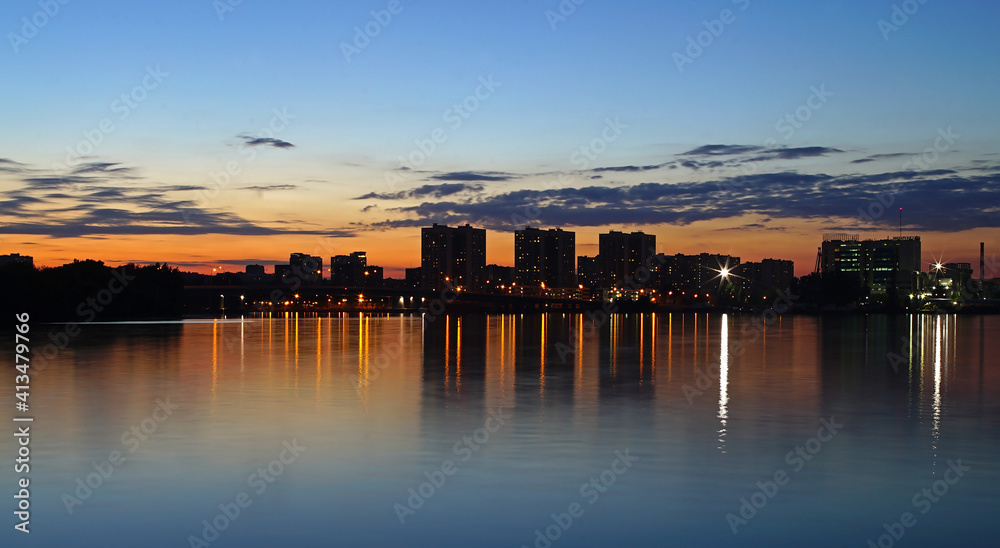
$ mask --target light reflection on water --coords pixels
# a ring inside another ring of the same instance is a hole
[[[347,314],[319,317],[293,315],[237,321],[92,325],[32,380],[33,530],[26,545],[182,546],[242,490],[253,494],[253,503],[211,546],[528,546],[571,502],[583,502],[584,512],[553,546],[683,546],[863,545],[885,532],[881,526],[914,509],[910,499],[960,457],[976,478],[958,484],[907,532],[907,546],[993,546],[989,502],[997,496],[1000,420],[996,333],[1000,318],[940,316],[786,317],[770,326],[750,315],[612,315],[605,326],[578,314],[419,317]],[[790,481],[734,536],[725,518],[780,468],[790,473]],[[126,461],[69,516],[62,498],[114,450],[126,452]],[[394,508],[449,459],[458,469],[402,526]],[[593,505],[581,499],[580,486],[610,467],[618,450],[640,457]],[[309,448],[259,495],[248,487],[249,476],[278,457],[286,440]],[[785,456],[816,434],[822,417],[846,424],[799,472],[793,472]],[[122,435],[149,417],[157,400],[168,398],[180,407],[130,453]],[[512,416],[492,432],[483,430],[497,411]],[[11,437],[0,443],[4,459],[16,453]],[[11,377],[1,386],[10,409]],[[13,487],[13,474],[5,467],[4,484]]]

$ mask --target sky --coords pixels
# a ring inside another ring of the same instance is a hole
[[[363,250],[392,277],[420,263],[419,228],[435,222],[486,227],[488,263],[513,265],[513,230],[527,225],[576,231],[578,255],[595,255],[601,232],[641,230],[656,235],[658,251],[669,254],[702,252],[795,260],[797,275],[811,273],[824,234],[898,235],[900,206],[904,235],[920,235],[925,261],[975,262],[981,240],[991,258],[1000,243],[1000,77],[997,3],[929,0],[812,2],[743,0],[618,1],[580,0],[281,2],[274,0],[188,0],[142,3],[59,0],[11,0],[0,6],[0,105],[0,253],[28,254],[44,267],[92,257],[110,264],[164,262],[192,271],[242,271],[244,265],[283,263],[293,251],[328,257]]]

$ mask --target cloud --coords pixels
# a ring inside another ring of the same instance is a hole
[[[251,146],[270,146],[276,148],[291,148],[296,146],[289,142],[274,138],[266,137],[254,137],[246,134],[242,134],[237,136],[244,140],[244,144]]]
[[[428,178],[429,180],[471,182],[479,181],[484,182],[495,182],[508,181],[520,178],[520,176],[515,174],[502,172],[488,171],[482,172],[466,171],[460,172],[451,172],[434,175]]]
[[[137,175],[134,170],[116,163],[90,162],[71,168],[69,173],[43,173],[39,170],[29,168],[30,176],[21,175],[21,188],[0,191],[0,234],[32,234],[56,237],[90,237],[102,235],[139,235],[154,234],[171,235],[233,234],[242,235],[302,234],[352,237],[354,229],[328,229],[301,221],[251,221],[232,211],[203,207],[191,196],[175,198],[180,193],[204,190],[200,185],[162,185]]]
[[[719,156],[745,154],[763,150],[763,147],[746,145],[731,145],[710,144],[703,145],[689,151],[679,154],[682,156]]]
[[[73,169],[72,172],[75,175],[94,173],[116,173],[123,174],[132,172],[130,168],[124,167],[117,163],[95,162],[87,162]]]
[[[438,184],[425,185],[409,190],[392,193],[370,193],[354,198],[356,200],[367,200],[371,199],[392,200],[399,200],[417,198],[438,198],[455,195],[466,192],[481,192],[485,187],[481,184],[459,183],[442,183]]]
[[[845,152],[843,150],[831,147],[818,146],[798,147],[775,147],[771,148],[749,145],[730,145],[710,144],[701,146],[678,155],[681,159],[678,164],[693,170],[699,170],[704,168],[713,169],[737,165],[748,162],[758,162],[774,160],[795,160]],[[662,166],[672,166],[668,162]]]
[[[859,218],[859,211],[886,211],[879,199],[888,196],[911,212],[907,224],[914,230],[957,231],[983,227],[1000,227],[1000,217],[991,204],[1000,204],[1000,175],[963,176],[951,170],[934,170],[923,172],[905,171],[871,174],[827,175],[788,171],[722,178],[713,181],[676,183],[645,183],[612,187],[592,186],[546,190],[517,190],[490,196],[480,195],[398,207],[385,210],[393,217],[368,225],[375,228],[425,226],[433,222],[453,224],[469,223],[496,230],[512,230],[521,226],[526,208],[538,208],[539,215],[532,223],[545,226],[592,227],[613,225],[628,226],[665,224],[686,225],[700,221],[730,219],[750,214],[776,219],[808,219],[832,225]],[[875,219],[875,225],[893,225],[895,217],[887,215]]]
[[[299,188],[298,185],[286,184],[274,184],[276,185],[252,186],[240,187],[239,190],[250,190],[259,192],[270,191],[275,191],[294,190]]]
[[[887,159],[892,159],[896,158],[913,156],[913,154],[907,153],[887,153],[885,154],[878,154],[872,155],[859,159],[854,160],[850,163],[858,164],[870,162],[878,160]]]
[[[660,169],[669,165],[669,162],[660,164],[641,166],[627,165],[629,166],[617,166],[596,168],[591,171],[596,172],[640,172]]]

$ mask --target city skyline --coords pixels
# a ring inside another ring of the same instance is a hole
[[[971,267],[974,275],[978,278],[980,270],[980,257],[978,253],[968,253],[965,260],[955,259],[950,256],[933,254],[928,260],[920,250],[921,236],[892,234],[887,235],[842,233],[821,235],[813,247],[808,263],[800,263],[788,258],[796,254],[806,256],[800,251],[772,251],[760,257],[748,257],[737,249],[731,253],[724,253],[711,249],[699,249],[692,253],[663,249],[663,245],[656,245],[656,235],[635,231],[633,235],[637,234],[652,238],[655,246],[655,254],[668,256],[709,254],[713,256],[742,258],[742,262],[756,262],[770,260],[788,261],[795,264],[794,276],[799,277],[816,272],[817,255],[823,255],[823,269],[829,268],[826,247],[832,240],[842,238],[858,241],[887,241],[900,238],[917,240],[917,254],[910,260],[919,262],[920,268],[907,270],[931,272],[945,264],[968,263]],[[342,257],[346,260],[360,259],[359,263],[362,268],[378,269],[379,278],[405,279],[407,270],[419,269],[422,265],[420,245],[417,245],[418,260],[414,266],[391,269],[367,262],[368,249],[363,242],[355,242],[361,249],[345,247],[327,255],[321,254],[317,249],[312,257],[300,247],[293,247],[296,251],[284,251],[291,259],[268,258],[242,263],[235,261],[219,261],[207,263],[202,269],[180,269],[183,271],[204,274],[241,273],[248,267],[272,267],[270,274],[280,274],[283,267],[294,266],[296,256],[316,258],[319,277],[329,279],[336,277],[334,260]],[[516,253],[518,234],[530,230],[546,234],[569,234],[572,242],[575,238],[575,231],[565,231],[558,227],[544,230],[529,226],[510,232],[512,256],[506,261],[498,261],[490,256],[489,238],[484,238],[487,245],[484,265],[516,269],[518,264]],[[56,264],[39,264],[33,256],[11,250],[2,250],[3,256],[27,258],[37,268],[53,267],[79,260],[98,260],[119,266],[126,264],[166,264],[179,268],[185,265],[160,260],[142,261],[129,261],[119,264],[100,257],[75,257],[66,263]],[[573,275],[581,275],[577,260],[598,259],[599,244],[583,245],[594,250],[593,255],[573,254]],[[995,278],[997,269],[995,254],[987,254],[984,275],[986,279]],[[620,268],[622,275],[626,275],[644,261],[640,258],[629,268]],[[617,230],[612,230],[599,236],[619,234],[627,237],[630,233]],[[432,228],[461,228],[435,224],[431,227],[422,227],[421,231]],[[550,287],[564,287],[576,285],[563,282],[555,285],[550,282]],[[323,257],[329,257],[332,261],[324,267]],[[469,225],[473,230],[491,231]],[[381,263],[385,257],[374,259]],[[968,242],[971,250],[972,243]]]
[[[187,6],[134,5],[118,19],[103,18],[113,3],[61,4],[51,16],[31,2],[11,8],[3,61],[15,87],[5,132],[0,130],[0,248],[31,255],[43,265],[63,264],[77,257],[99,257],[114,264],[161,261],[203,273],[221,265],[256,264],[291,250],[324,248],[321,257],[365,247],[393,277],[420,263],[418,226],[467,223],[504,233],[530,225],[575,230],[580,237],[577,255],[596,255],[598,234],[613,230],[655,233],[671,253],[712,252],[764,258],[784,248],[802,276],[812,264],[816,239],[826,232],[856,232],[879,237],[898,231],[897,207],[904,207],[903,230],[922,234],[934,259],[976,263],[976,251],[964,242],[998,241],[1000,220],[990,206],[1000,200],[1000,159],[995,132],[1000,114],[994,103],[1000,81],[987,67],[1000,51],[990,23],[1000,6],[919,4],[912,14],[856,0],[824,6],[736,1],[676,6],[640,1],[611,5],[587,3],[479,6],[475,13],[455,1],[431,10],[409,2],[373,2],[351,6],[305,2],[290,8],[227,1]],[[489,255],[513,257],[513,240],[490,238]],[[188,29],[183,44],[170,39],[170,21]]]

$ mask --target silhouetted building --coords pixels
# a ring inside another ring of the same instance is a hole
[[[971,288],[970,282],[973,278],[973,269],[971,263],[944,263],[942,271],[939,275],[944,275],[952,280],[952,286],[958,288]]]
[[[652,265],[654,261],[650,261],[656,255],[655,235],[647,235],[640,231],[628,234],[616,231],[612,231],[606,234],[599,234],[599,253],[602,275],[602,287],[625,287],[632,281],[634,285],[645,286],[636,279],[636,275],[640,267]]]
[[[262,265],[246,265],[244,273],[239,276],[242,283],[262,283],[267,282],[268,278],[265,272],[265,267]]]
[[[331,257],[331,281],[333,285],[347,287],[360,287],[364,281],[362,279],[364,270],[367,266],[367,257],[365,252],[355,252],[349,255],[339,255]]]
[[[577,266],[577,278],[578,284],[591,289],[600,287],[602,284],[602,274],[600,260],[599,256],[592,257],[584,256],[579,256]]]
[[[339,255],[331,257],[331,282],[333,286],[350,287],[381,287],[383,282],[383,268],[378,266],[368,264],[366,251],[357,251],[347,255]]]
[[[435,224],[431,227],[422,227],[422,250],[421,271],[423,288],[439,290],[449,287],[461,287],[467,290],[477,291],[483,288],[485,280],[486,252],[486,230],[474,228],[467,224],[458,228]]]
[[[697,255],[676,254],[672,256],[662,255],[658,257],[657,279],[660,289],[675,301],[684,301],[717,296],[728,282],[736,292],[742,289],[743,282],[739,275],[740,258],[728,255],[702,253]],[[735,275],[723,279],[722,271],[727,270]]]
[[[312,256],[302,253],[291,253],[289,264],[292,270],[291,274],[299,279],[302,284],[317,284],[323,280],[323,266],[322,259],[316,256]]]
[[[743,263],[734,271],[738,277],[735,282],[743,291],[745,297],[755,304],[765,304],[764,301],[772,302],[778,291],[787,294],[790,290],[794,276],[794,261],[770,259],[764,259],[760,262],[749,262]],[[771,299],[763,299],[768,296]]]
[[[422,271],[420,267],[416,267],[414,268],[406,268],[405,273],[406,287],[415,289],[420,288],[422,283]]]
[[[920,289],[921,255],[921,245],[919,236],[908,236],[879,239],[861,240],[857,235],[838,234],[824,236],[821,251],[821,263],[823,273],[838,272],[855,274],[864,287],[874,294],[885,294],[894,291],[898,294],[914,293]]]
[[[554,229],[545,231],[527,226],[524,230],[515,231],[515,268],[514,281],[523,286],[544,286],[554,288],[576,287],[576,277],[574,265],[575,251],[575,233]]]
[[[0,255],[0,266],[13,263],[20,264],[24,264],[33,267],[33,257],[29,256],[21,255],[17,253],[13,253],[8,255]]]
[[[515,269],[511,267],[494,264],[486,265],[485,275],[486,279],[486,287],[493,289],[510,287],[515,278]]]

